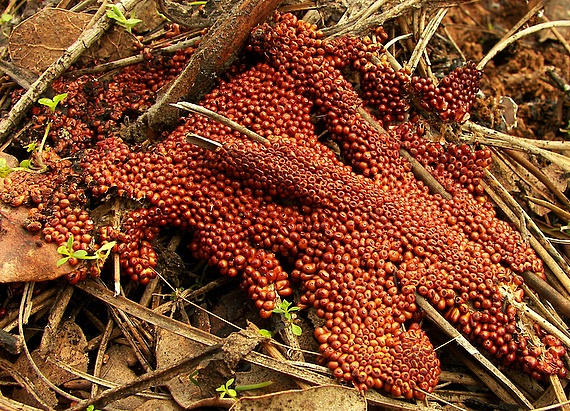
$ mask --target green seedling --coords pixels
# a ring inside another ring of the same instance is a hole
[[[53,99],[47,98],[39,98],[38,103],[46,106],[49,107],[52,113],[56,111],[55,110],[58,104],[66,98],[68,94],[66,93],[56,95]]]
[[[3,13],[0,18],[0,25],[2,25],[11,21],[13,17],[11,14],[7,13]]]
[[[220,398],[224,398],[226,395],[231,398],[236,398],[238,392],[243,391],[247,391],[264,388],[274,383],[270,380],[255,384],[236,386],[232,389],[231,387],[235,380],[236,379],[232,378],[227,381],[227,382],[216,389],[217,392],[220,392]]]
[[[126,18],[122,11],[118,9],[117,5],[108,5],[107,17],[116,21],[116,23],[124,28],[130,33],[132,33],[132,28],[138,24],[142,22],[142,20],[134,18]]]
[[[7,166],[6,159],[4,158],[0,158],[0,177],[3,178],[7,177],[13,170],[13,169]]]
[[[234,382],[235,378],[231,378],[233,379],[229,379],[225,384],[223,384],[215,390],[220,393],[220,398],[224,398],[226,395],[231,398],[233,398],[237,397],[237,392],[236,390],[231,388],[231,386]]]
[[[266,329],[259,329],[259,334],[264,337],[267,338],[271,338],[273,337],[273,333],[270,331]]]
[[[86,409],[86,411],[100,411],[102,410],[95,409],[94,405],[89,405]]]
[[[302,330],[299,326],[294,323],[294,318],[292,313],[299,310],[299,306],[292,306],[292,303],[286,300],[282,300],[282,301],[278,303],[276,308],[273,309],[273,313],[282,314],[286,321],[291,324],[293,334],[296,336],[300,336],[302,334]]]
[[[37,160],[39,168],[38,172],[42,172],[47,170],[43,160],[43,152],[46,141],[50,131],[51,126],[51,122],[47,123],[41,143],[38,149],[36,143],[32,143],[27,146],[28,152],[32,152],[32,156]],[[49,107],[50,111],[54,113],[58,104],[62,101],[67,97],[67,93],[62,93],[53,97],[53,99],[47,98],[40,98],[38,101],[39,104]],[[26,167],[21,165],[22,168],[27,169],[32,169],[32,162],[33,161],[29,160]]]
[[[88,254],[87,250],[74,250],[73,247],[74,238],[71,234],[67,242],[67,243],[61,245],[57,250],[59,254],[64,255],[61,259],[57,261],[57,267],[59,267],[66,263],[70,258],[75,258],[79,260],[97,260],[101,262],[105,261],[109,255],[116,242],[114,241],[107,243],[102,246],[92,255]]]
[[[28,152],[30,153],[37,152],[39,148],[38,147],[37,142],[34,141],[25,146],[27,151]]]

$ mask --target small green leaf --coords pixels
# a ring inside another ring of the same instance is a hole
[[[260,329],[259,332],[260,335],[266,338],[272,338],[273,335],[271,331],[264,329]]]
[[[13,17],[11,14],[7,13],[3,13],[0,18],[0,24],[2,24],[7,23],[11,21]]]
[[[67,257],[64,257],[57,261],[56,266],[59,267],[66,263],[69,260],[70,256],[65,256]]]
[[[73,252],[71,256],[76,258],[79,259],[87,259],[88,255],[87,251],[85,250],[80,249]]]
[[[302,329],[301,327],[297,325],[292,323],[291,325],[292,329],[292,333],[296,336],[301,336],[302,334]]]
[[[5,178],[3,177],[7,177],[13,170],[9,167],[7,167],[6,159],[2,157],[1,159],[0,157],[0,177]]]
[[[38,103],[46,106],[49,107],[52,112],[55,112],[55,110],[57,106],[61,101],[67,97],[67,93],[57,94],[53,99],[45,98],[39,98]]]
[[[275,308],[271,311],[274,313],[279,314],[283,314],[286,312],[283,309],[279,308]]]
[[[27,159],[26,160],[22,160],[19,165],[22,168],[29,169],[31,165],[31,160]]]
[[[237,391],[246,391],[258,389],[266,387],[274,383],[270,380],[266,381],[255,384],[236,386],[235,389]]]
[[[38,150],[37,142],[30,142],[26,147],[27,152],[34,152]]]
[[[74,238],[73,234],[70,234],[70,235],[67,242],[67,248],[69,252],[69,253],[73,252],[73,248]]]

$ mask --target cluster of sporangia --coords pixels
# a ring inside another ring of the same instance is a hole
[[[264,318],[271,316],[276,296],[292,295],[291,282],[302,284],[301,306],[314,307],[324,323],[314,331],[324,360],[337,378],[354,383],[359,389],[382,388],[396,396],[423,399],[437,384],[440,367],[434,348],[418,324],[421,314],[416,304],[415,291],[430,301],[459,329],[505,364],[518,365],[535,377],[566,372],[560,358],[565,352],[559,340],[540,331],[528,330],[509,301],[522,299],[520,271],[527,270],[543,276],[543,265],[517,232],[496,217],[492,205],[484,199],[478,179],[490,160],[488,152],[453,146],[448,148],[423,141],[421,127],[405,121],[391,133],[378,133],[357,112],[364,102],[374,105],[384,126],[393,121],[403,121],[412,99],[420,101],[421,108],[431,108],[450,121],[470,106],[480,75],[471,66],[453,71],[438,87],[390,68],[381,58],[381,47],[352,38],[326,41],[314,27],[286,14],[276,15],[274,24],[258,30],[248,49],[253,65],[236,65],[218,87],[205,97],[202,104],[270,140],[265,144],[253,141],[226,126],[198,115],[191,115],[165,140],[150,147],[133,149],[116,137],[103,138],[81,158],[84,179],[95,198],[114,193],[145,204],[119,223],[98,229],[97,244],[116,239],[122,268],[132,279],[145,283],[155,275],[156,256],[150,243],[162,227],[169,226],[193,233],[189,248],[196,258],[206,259],[224,275],[238,277]],[[454,196],[450,201],[429,192],[428,188],[414,177],[409,163],[399,155],[402,146],[424,163]],[[189,132],[221,143],[221,147],[211,152],[186,142]],[[317,138],[316,121],[328,130],[327,137],[339,146],[343,162]],[[362,99],[340,71],[352,68],[361,73]],[[128,102],[109,103],[111,111]],[[381,64],[373,64],[372,55],[380,55]]]

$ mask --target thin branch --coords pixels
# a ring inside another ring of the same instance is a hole
[[[88,48],[102,37],[106,30],[110,28],[113,21],[104,14],[93,27],[87,30],[83,31],[76,41],[64,52],[62,56],[46,69],[12,108],[8,114],[0,123],[0,143],[6,140],[9,133],[25,115],[29,109],[49,87],[51,83],[70,67]],[[126,12],[132,9],[139,0],[121,0],[117,5],[121,11]]]
[[[449,336],[455,339],[461,346],[496,378],[496,382],[508,389],[511,396],[523,409],[533,409],[532,405],[519,389],[515,385],[511,383],[509,379],[485,357],[457,330],[452,326],[448,322],[435,308],[431,306],[425,298],[416,293],[416,302],[426,313],[428,317],[432,321]],[[489,387],[492,391],[494,387]]]
[[[570,20],[561,20],[544,23],[541,23],[523,30],[507,38],[504,38],[491,49],[487,54],[477,65],[477,70],[483,70],[486,64],[500,52],[513,43],[517,41],[523,37],[540,31],[546,29],[554,27],[570,27]]]
[[[270,141],[256,133],[241,125],[234,121],[229,119],[224,116],[217,113],[199,105],[188,102],[177,102],[179,103],[171,104],[172,106],[177,108],[186,110],[191,112],[200,114],[220,123],[233,129],[262,144],[266,144]]]
[[[464,133],[460,134],[459,138],[463,141],[471,143],[479,143],[485,145],[500,147],[509,149],[513,149],[533,154],[539,155],[562,168],[565,171],[570,172],[570,158],[558,153],[539,148],[533,144],[521,138],[512,136],[481,126],[467,120],[463,125],[463,129],[476,134],[472,135]]]
[[[440,8],[437,12],[433,18],[422,33],[420,38],[415,47],[408,63],[409,68],[412,74],[415,70],[428,44],[432,37],[435,33],[441,22],[447,13],[450,8]]]

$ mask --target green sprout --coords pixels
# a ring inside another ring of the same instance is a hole
[[[3,178],[8,176],[13,170],[13,169],[7,166],[7,163],[5,158],[0,158],[0,177]]]
[[[123,27],[130,33],[132,33],[132,28],[143,21],[139,19],[133,18],[127,19],[123,13],[118,8],[116,5],[108,5],[107,16],[109,18],[115,20],[117,24]]]
[[[86,411],[102,411],[97,409],[93,406],[95,405],[90,404],[92,405],[89,405],[86,409]]]
[[[234,389],[230,388],[232,384],[233,384],[235,379],[231,378],[224,384],[223,384],[215,390],[220,393],[220,398],[224,398],[226,395],[231,398],[233,398],[237,397],[237,391]]]
[[[282,314],[286,321],[291,324],[293,334],[296,336],[300,336],[302,334],[302,330],[300,326],[296,325],[294,322],[294,317],[292,313],[299,310],[299,306],[292,306],[292,303],[286,300],[282,300],[282,301],[278,303],[277,308],[273,309],[273,313]]]
[[[37,142],[34,141],[25,146],[27,151],[27,152],[32,153],[38,151],[38,147]]]
[[[216,389],[217,392],[220,392],[220,398],[224,398],[226,395],[231,398],[236,398],[238,392],[242,391],[246,391],[258,389],[266,387],[274,383],[270,380],[255,384],[236,386],[232,389],[231,387],[236,379],[232,378],[227,381],[227,382]]]
[[[53,99],[47,98],[39,98],[38,103],[46,106],[49,107],[52,113],[56,111],[55,110],[58,104],[67,97],[67,93],[57,94]]]
[[[0,18],[0,25],[2,25],[11,21],[13,17],[11,14],[7,13],[3,13]]]
[[[259,334],[264,337],[267,338],[271,338],[273,337],[273,333],[270,331],[266,329],[259,329]]]
[[[61,245],[57,250],[59,254],[64,255],[61,259],[57,261],[57,267],[59,267],[66,263],[69,259],[74,258],[81,260],[97,260],[103,262],[107,259],[112,249],[116,243],[115,241],[109,242],[100,247],[93,255],[88,254],[87,250],[73,250],[74,236],[71,234],[67,242]]]

